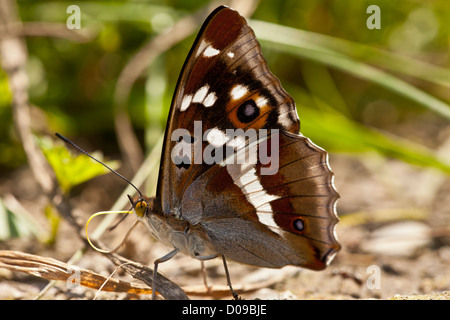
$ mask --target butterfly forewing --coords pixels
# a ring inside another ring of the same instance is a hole
[[[334,227],[338,220],[334,207],[338,196],[332,184],[332,173],[328,166],[326,152],[298,134],[300,124],[293,99],[285,91],[278,80],[269,70],[253,31],[236,11],[225,7],[220,7],[211,14],[202,27],[185,63],[177,85],[169,116],[165,139],[155,207],[165,215],[172,215],[204,228],[216,252],[236,261],[259,266],[278,267],[290,264],[316,269],[322,269],[339,248],[334,233]],[[236,159],[240,153],[250,157],[255,154],[260,154],[263,149],[272,156],[270,163],[259,160],[247,163],[229,161],[230,157]],[[256,132],[255,140],[248,137],[231,140],[229,129]]]
[[[261,49],[253,32],[243,17],[233,10],[225,7],[220,7],[211,14],[202,27],[185,63],[176,88],[169,116],[168,126],[166,130],[164,150],[157,195],[163,199],[163,211],[168,212],[179,203],[180,197],[189,183],[210,167],[203,162],[195,163],[192,155],[188,156],[190,164],[174,166],[172,149],[180,141],[172,141],[174,130],[184,128],[190,132],[190,143],[194,143],[194,123],[201,120],[202,132],[216,128],[222,132],[229,128],[257,129],[264,128],[278,128],[295,133],[299,131],[299,122],[293,100],[282,88],[279,81],[269,70],[261,53]],[[258,112],[247,116],[251,107]],[[250,106],[246,110],[241,106],[248,101]],[[201,150],[207,145],[209,141],[204,141]]]

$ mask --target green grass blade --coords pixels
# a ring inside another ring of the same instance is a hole
[[[446,103],[400,79],[384,71],[380,70],[365,63],[357,61],[351,57],[349,57],[321,44],[309,43],[302,37],[302,31],[269,23],[263,23],[259,21],[253,21],[252,24],[260,40],[278,44],[272,48],[304,59],[308,59],[340,70],[348,73],[360,78],[379,85],[387,89],[395,92],[435,112],[450,120],[450,106]]]
[[[431,167],[436,168],[450,175],[450,163],[438,157],[433,151],[402,138],[384,133],[371,128],[366,127],[343,116],[335,112],[314,109],[309,107],[300,106],[299,111],[301,122],[301,132],[307,136],[312,138],[314,142],[332,152],[363,152],[376,151],[387,157],[393,157],[414,165],[425,167]]]
[[[271,37],[265,40],[273,41],[273,34],[276,34],[276,38],[281,42],[294,44],[305,48],[312,47],[318,47],[336,52],[352,58],[359,61],[375,65],[384,69],[410,76],[442,86],[450,87],[450,70],[421,61],[407,56],[401,55],[377,48],[368,45],[326,35],[288,27],[261,21],[251,21],[252,25],[260,38]]]

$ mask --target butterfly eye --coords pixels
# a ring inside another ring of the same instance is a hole
[[[304,221],[300,219],[297,219],[293,221],[293,225],[294,229],[300,232],[304,231],[305,225],[304,226]]]
[[[237,112],[237,116],[240,122],[243,123],[247,123],[251,122],[257,118],[260,114],[260,110],[257,106],[255,102],[252,100],[247,100],[238,108]]]
[[[141,218],[146,214],[147,210],[147,202],[143,200],[137,202],[134,208],[134,210],[137,216]]]

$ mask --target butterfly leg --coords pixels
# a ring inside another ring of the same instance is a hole
[[[232,286],[231,285],[230,275],[228,272],[227,261],[226,263],[225,257],[224,255],[220,255],[222,257],[223,265],[225,268],[225,274],[227,278],[227,284],[229,288],[230,286],[231,294],[232,294],[234,299],[237,300],[239,300],[239,295],[234,291]],[[203,268],[203,261],[208,260],[210,260],[218,257],[219,255],[217,254],[211,254],[213,255],[205,256],[196,256],[195,258],[201,261],[202,263],[202,270]],[[209,289],[206,283],[206,277],[204,277],[203,280],[205,283],[206,288],[209,292]]]
[[[207,293],[210,293],[210,289],[211,289],[209,285],[208,284],[206,268],[203,260],[201,260],[201,268],[203,280]]]
[[[229,287],[233,297],[235,300],[239,300],[240,299],[238,294],[234,291],[232,287],[229,273],[225,257],[224,255],[220,255],[222,258],[226,276],[227,280],[227,284]],[[215,255],[203,256],[197,256],[196,258],[202,261],[207,260],[209,260],[215,258],[219,256],[218,254],[213,254]]]
[[[156,280],[158,264],[161,263],[165,262],[169,260],[175,256],[179,251],[179,249],[175,249],[173,250],[164,256],[160,258],[155,260],[154,265],[153,275],[152,284],[152,300],[154,300],[155,299],[157,290],[156,289]]]
[[[211,254],[213,255],[201,256],[196,256],[196,259],[200,260],[204,284],[208,293],[209,293],[211,288],[209,287],[207,283],[206,270],[204,265],[204,261],[206,260],[210,260],[215,258],[219,256],[216,254]]]
[[[221,255],[223,262],[224,267],[227,280],[227,284],[229,287],[233,297],[235,300],[239,300],[240,298],[238,294],[234,291],[232,287],[229,273],[225,257],[224,255]]]

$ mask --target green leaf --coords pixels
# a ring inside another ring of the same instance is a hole
[[[106,168],[85,155],[81,154],[73,156],[62,142],[55,143],[47,137],[43,137],[38,139],[38,143],[54,171],[57,179],[63,191],[67,193],[75,186],[87,181],[93,178],[111,172]],[[119,165],[118,161],[103,161],[102,153],[95,152],[91,155],[106,164],[113,169],[116,169]]]
[[[14,213],[7,208],[4,204],[2,200],[0,198],[0,240],[4,240],[15,237],[18,237],[18,231],[17,222],[15,218]]]
[[[49,245],[54,245],[56,241],[57,234],[59,229],[59,226],[61,221],[61,217],[57,211],[51,205],[47,205],[44,209],[44,212],[50,226],[50,230],[48,238],[46,239],[46,243]]]

